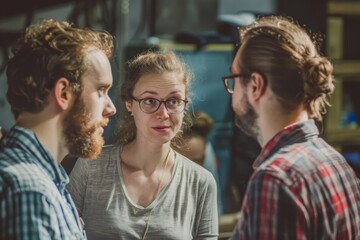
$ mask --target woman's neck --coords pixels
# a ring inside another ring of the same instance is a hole
[[[122,162],[128,166],[128,167],[133,168],[138,170],[142,170],[149,174],[159,168],[166,164],[168,167],[173,161],[173,155],[171,149],[170,144],[159,145],[147,144],[140,144],[139,142],[133,141],[128,144],[124,145],[122,151],[120,155]]]

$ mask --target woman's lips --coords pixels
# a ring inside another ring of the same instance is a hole
[[[171,128],[167,126],[157,126],[152,128],[154,129],[154,130],[163,132],[168,130],[169,129]]]

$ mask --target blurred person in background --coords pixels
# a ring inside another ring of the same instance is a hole
[[[206,145],[207,147],[209,133],[211,132],[214,123],[212,118],[208,114],[204,112],[194,112],[193,115],[192,124],[190,128],[184,130],[183,137],[185,141],[185,145],[176,149],[178,152],[192,160],[202,166],[204,166],[206,155]]]
[[[184,141],[184,145],[175,148],[178,152],[202,166],[208,170],[212,173],[216,181],[218,190],[217,195],[218,213],[219,215],[223,213],[221,194],[219,181],[218,170],[218,160],[212,145],[209,140],[209,136],[213,128],[214,122],[212,118],[205,112],[201,111],[195,111],[194,113],[190,113],[192,116],[192,124],[190,128],[184,129],[183,137]]]

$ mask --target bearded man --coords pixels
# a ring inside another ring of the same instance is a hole
[[[64,169],[59,165],[67,154],[90,159],[94,158],[99,154],[104,143],[102,134],[110,116],[114,115],[116,111],[108,93],[113,81],[111,67],[109,60],[113,53],[113,37],[105,32],[77,28],[68,22],[49,19],[40,23],[29,26],[12,48],[13,55],[7,65],[7,76],[8,86],[7,97],[16,122],[2,141],[0,156],[0,239],[85,239],[86,235],[71,197],[65,187],[69,179]]]
[[[257,19],[254,23],[240,29],[241,42],[231,67],[231,75],[223,78],[226,89],[232,96],[232,107],[236,115],[235,123],[245,133],[257,139],[262,149],[253,164],[254,171],[248,183],[237,224],[233,231],[232,240],[263,239],[360,239],[360,182],[354,171],[341,154],[321,138],[322,120],[331,95],[334,90],[333,66],[329,60],[318,52],[318,44],[321,39],[311,35],[293,19],[279,16],[268,16]]]

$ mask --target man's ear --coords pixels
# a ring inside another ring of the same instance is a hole
[[[54,100],[57,106],[63,110],[66,110],[70,105],[72,101],[73,93],[70,86],[70,82],[65,78],[59,78],[56,82],[53,89]]]
[[[251,95],[254,101],[255,101],[259,100],[261,96],[265,93],[266,87],[266,81],[261,73],[253,72],[251,75],[250,87]]]

